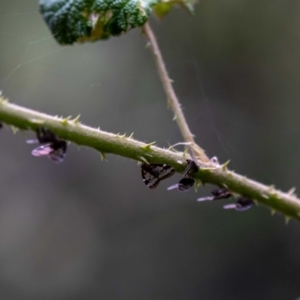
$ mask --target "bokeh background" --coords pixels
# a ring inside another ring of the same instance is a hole
[[[176,182],[179,176],[166,180],[155,191],[144,187],[136,162],[108,154],[108,162],[102,162],[98,153],[92,149],[70,145],[65,163],[57,165],[45,158],[35,158],[30,155],[32,147],[24,142],[34,134],[14,134],[7,126],[0,134],[0,299],[70,299],[74,300],[89,299],[245,299],[297,299],[300,295],[300,252],[299,223],[291,221],[287,227],[281,215],[272,216],[267,208],[257,207],[243,213],[222,210],[222,205],[230,201],[211,203],[197,203],[196,198],[209,194],[213,187],[207,186],[194,193],[167,192],[165,188]],[[274,184],[282,190],[299,187],[300,157],[300,102],[300,1],[253,0],[247,1],[202,0],[197,4],[194,18],[182,9],[175,9],[164,19],[151,21],[186,116],[198,142],[210,156],[216,155],[221,162],[231,159],[230,167],[236,171],[267,184]],[[171,112],[167,109],[166,100],[147,41],[138,28],[125,35],[96,43],[62,47],[56,43],[39,14],[37,0],[0,0],[0,89],[14,103],[55,115],[81,115],[81,120],[86,124],[116,133],[132,133],[141,141],[154,142],[163,147],[183,141]]]

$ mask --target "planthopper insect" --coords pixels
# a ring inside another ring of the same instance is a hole
[[[27,140],[27,144],[39,143],[42,145],[38,147],[31,151],[32,155],[37,157],[46,156],[52,161],[56,163],[60,163],[63,162],[67,149],[67,142],[63,140],[58,138],[57,135],[49,130],[42,127],[43,128],[38,128],[36,131],[37,139],[35,140]]]
[[[175,169],[165,164],[150,164],[142,163],[141,168],[141,175],[143,180],[147,187],[151,189],[153,189],[157,187],[161,180],[163,180],[170,177],[175,174]]]

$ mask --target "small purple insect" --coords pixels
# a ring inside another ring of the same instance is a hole
[[[34,156],[39,157],[46,156],[52,161],[55,163],[59,163],[63,162],[65,155],[66,155],[67,145],[66,141],[59,139],[54,133],[49,130],[42,127],[36,130],[37,140],[27,140],[27,143],[30,144],[38,143],[43,144],[33,150],[32,150],[31,154]]]
[[[237,211],[243,211],[247,210],[253,206],[254,204],[253,200],[250,199],[245,197],[239,197],[236,202],[237,203],[231,203],[223,206],[224,209],[234,209]],[[200,198],[197,199],[198,202],[209,201],[213,201],[222,199],[226,199],[232,197],[232,195],[230,191],[224,188],[218,188],[220,189],[216,189],[211,192],[213,196],[204,197]]]
[[[242,198],[238,198],[236,203],[228,204],[223,206],[224,209],[235,209],[237,211],[244,211],[250,209],[254,204],[254,203],[251,199],[244,197],[240,197]]]
[[[230,192],[227,189],[223,188],[218,188],[220,189],[216,189],[212,191],[211,192],[211,193],[213,196],[204,197],[200,198],[197,199],[198,202],[208,201],[212,201],[217,200],[229,198],[232,196]]]
[[[177,189],[182,192],[188,191],[194,185],[195,181],[194,179],[187,177],[183,177],[179,182],[179,183],[173,185],[167,188],[167,190],[170,190]]]

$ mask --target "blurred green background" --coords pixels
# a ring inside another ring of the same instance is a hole
[[[154,191],[144,187],[136,162],[109,154],[109,162],[102,162],[98,153],[91,149],[70,145],[65,162],[57,166],[45,158],[35,158],[30,155],[32,146],[25,143],[26,138],[33,138],[33,133],[14,135],[7,126],[0,134],[0,299],[70,299],[74,300],[89,299],[245,299],[295,299],[300,297],[300,252],[299,223],[292,221],[286,226],[282,215],[272,217],[266,208],[256,207],[244,213],[223,210],[222,205],[230,201],[197,204],[196,199],[210,193],[212,186],[186,193],[167,192],[165,188],[179,180],[179,175],[164,182]],[[185,114],[198,142],[210,156],[216,155],[221,162],[231,159],[230,167],[236,171],[267,184],[274,184],[282,190],[299,187],[300,153],[300,127],[299,112],[300,84],[300,1],[251,0],[246,1],[202,0],[197,4],[195,18],[181,9],[175,9],[163,20],[151,20]],[[138,28],[123,36],[96,43],[63,47],[56,43],[39,14],[37,1],[30,0],[0,1],[0,89],[14,103],[55,115],[80,115],[83,123],[113,132],[132,133],[137,139],[147,142],[157,141],[158,145],[164,147],[182,140],[171,111],[167,109],[166,100],[147,41]]]

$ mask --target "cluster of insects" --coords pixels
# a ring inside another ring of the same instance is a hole
[[[223,206],[224,209],[234,209],[238,211],[244,211],[250,208],[254,205],[254,201],[249,198],[245,197],[239,197],[236,199],[236,203],[234,203],[228,204]],[[211,192],[212,196],[205,197],[196,199],[198,202],[207,201],[212,201],[217,200],[230,198],[233,196],[228,189],[222,188],[218,188],[220,189],[216,189]]]
[[[52,161],[56,163],[60,163],[63,162],[67,149],[67,143],[66,141],[59,138],[56,134],[49,130],[43,127],[41,127],[36,130],[36,133],[37,139],[33,140],[27,140],[26,142],[29,144],[39,143],[41,145],[40,146],[32,150],[31,154],[34,156],[39,157],[46,156]]]
[[[165,164],[150,164],[142,163],[141,168],[141,172],[142,178],[147,187],[153,189],[157,187],[160,181],[168,178],[175,174],[175,169],[172,167]],[[191,176],[199,170],[199,167],[195,160],[191,159],[187,159],[187,166],[184,172],[183,177],[178,183],[171,186],[167,189],[170,190],[177,189],[182,192],[188,191],[195,184],[195,180]],[[237,211],[244,211],[252,207],[254,204],[252,200],[248,198],[244,197],[238,197],[235,203],[228,204],[223,206],[224,209],[234,209]],[[231,198],[233,195],[228,189],[224,188],[218,188],[211,192],[212,196],[205,197],[197,199],[198,202],[207,201],[213,201],[223,199]]]
[[[39,143],[40,145],[31,152],[32,155],[38,157],[46,156],[52,161],[56,163],[62,163],[65,157],[67,149],[67,143],[65,140],[61,139],[53,132],[43,127],[41,127],[36,130],[36,139],[25,141],[29,144]],[[153,189],[157,187],[161,181],[174,175],[176,172],[174,168],[165,164],[155,164],[141,163],[141,175],[144,182],[148,188]],[[183,178],[177,183],[167,188],[167,190],[172,190],[177,189],[182,192],[187,191],[195,185],[195,181],[191,176],[199,170],[199,166],[196,161],[196,160],[192,154],[193,159],[186,159],[187,166],[183,174]],[[252,207],[254,204],[253,200],[249,198],[240,196],[236,199],[236,203],[227,204],[222,207],[225,209],[234,209],[237,211],[244,211]],[[226,188],[219,188],[212,191],[210,196],[199,198],[196,200],[199,202],[208,201],[212,201],[230,198],[234,195]],[[0,123],[0,130],[3,126],[2,121]]]

